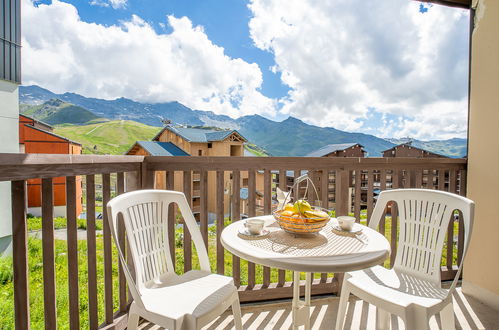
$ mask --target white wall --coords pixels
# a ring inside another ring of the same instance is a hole
[[[472,295],[499,310],[499,227],[498,210],[499,194],[497,190],[499,179],[497,172],[499,161],[499,95],[498,90],[499,82],[499,0],[474,0],[476,11],[472,41],[471,83],[469,129],[468,176],[468,197],[476,202],[474,229],[468,253],[464,264],[463,292]]]
[[[6,81],[0,80],[0,153],[19,153],[19,134],[18,130],[19,108],[18,85]],[[11,210],[10,183],[4,182],[0,182],[0,255],[9,243],[12,232],[11,227]]]

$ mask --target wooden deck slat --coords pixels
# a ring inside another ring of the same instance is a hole
[[[392,203],[391,208],[391,227],[390,242],[391,248],[390,261],[390,265],[393,266],[395,261],[397,250],[397,239],[398,217],[398,207],[396,203]],[[393,170],[392,175],[392,186],[394,190],[400,187],[400,181],[401,179],[400,174],[401,170]]]
[[[184,223],[183,228],[183,240],[184,262],[184,273],[192,269],[192,241],[191,236],[188,229]],[[192,210],[192,171],[183,171],[183,190],[187,200]]]
[[[224,171],[219,170],[216,174],[216,194],[217,208],[216,231],[216,244],[217,266],[217,274],[224,274],[224,268],[225,264],[224,257],[224,249],[221,243],[221,234],[224,227],[224,211],[225,207],[224,198]]]
[[[123,265],[120,259],[118,259],[119,272],[118,274],[119,288],[118,292],[119,296],[119,312],[126,312],[128,307],[127,296],[127,285],[125,276],[123,270]],[[123,252],[126,258],[126,239],[125,226],[121,214],[117,225],[118,235],[118,239],[121,251]],[[117,195],[122,195],[125,191],[125,187],[124,172],[117,172]]]
[[[67,226],[67,241],[68,273],[69,306],[69,317],[70,329],[80,329],[79,299],[78,267],[78,256],[77,233],[76,194],[76,177],[72,176],[66,177],[66,194]]]
[[[280,170],[279,173],[279,188],[286,193],[288,189],[287,186],[287,179],[286,170]],[[285,279],[286,275],[285,270],[279,269],[278,272],[278,286],[283,286],[285,283]]]
[[[434,170],[429,168],[427,178],[427,183],[426,188],[429,189],[434,189]]]
[[[249,170],[248,173],[248,217],[252,217],[256,216],[256,174],[254,170]],[[248,261],[248,287],[251,288],[255,286],[256,280],[256,268],[254,263]]]
[[[237,222],[240,218],[240,173],[237,169],[232,172],[232,196],[231,201],[232,205],[231,207],[232,211],[231,218],[232,222]],[[240,267],[240,258],[234,255],[233,254],[232,261],[232,272],[235,286],[239,287],[241,282]]]
[[[102,174],[103,194],[103,232],[104,254],[104,299],[105,321],[107,325],[113,323],[113,311],[113,283],[112,266],[113,262],[112,253],[112,239],[108,216],[105,207],[110,200],[111,192],[110,174]]]
[[[87,239],[87,256],[88,278],[88,302],[89,324],[89,328],[93,330],[97,330],[99,325],[98,314],[98,305],[97,272],[96,241],[95,192],[95,175],[86,175],[86,201]]]
[[[344,169],[345,170],[336,170],[336,188],[335,192],[336,206],[336,216],[341,216],[348,215],[349,211],[348,200],[348,196],[349,186],[348,181],[349,175],[349,171]]]
[[[382,191],[386,190],[386,177],[387,175],[386,170],[382,169],[381,171],[380,169],[380,190]],[[379,231],[384,237],[385,233],[386,218],[386,212],[383,212],[383,214],[381,220],[379,224]]]
[[[367,175],[368,182],[367,191],[367,224],[369,224],[373,210],[374,204],[374,194],[373,190],[374,184],[374,174],[372,170],[368,170]]]
[[[320,187],[321,195],[320,197],[322,202],[321,206],[329,210],[329,172],[326,168],[321,171],[321,183]],[[327,273],[321,273],[321,282],[324,283],[327,281],[328,275]]]
[[[43,274],[44,296],[45,329],[56,329],[57,320],[56,305],[56,292],[55,269],[55,247],[54,236],[53,201],[53,187],[51,178],[42,179],[42,234],[43,256]]]
[[[200,192],[201,196],[200,201],[200,228],[204,243],[207,250],[208,250],[208,173],[205,169],[200,172]]]
[[[415,172],[415,188],[417,188],[419,189],[423,187],[423,170],[421,169],[416,169]]]
[[[14,308],[15,326],[17,330],[26,330],[30,328],[29,298],[27,240],[26,205],[26,183],[23,179],[11,182],[12,224],[12,238],[13,260],[13,273],[14,295]]]
[[[170,255],[174,269],[176,264],[175,247],[175,238],[176,216],[176,211],[177,207],[173,203],[168,206],[168,214],[167,218],[168,224],[167,226]],[[165,186],[167,190],[174,190],[174,185],[175,171],[168,171],[165,175]]]
[[[444,191],[445,189],[445,169],[439,169],[438,172],[438,190],[440,190]]]
[[[271,173],[269,169],[265,169],[264,172],[264,214],[271,214],[272,210],[272,177]],[[270,280],[271,270],[269,267],[263,266],[263,286],[267,288],[270,284]]]
[[[361,186],[362,174],[362,170],[358,169],[356,170],[355,171],[355,180],[354,207],[354,218],[355,216],[357,222],[360,222],[361,199]]]

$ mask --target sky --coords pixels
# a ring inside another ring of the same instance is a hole
[[[207,110],[234,117],[257,114],[279,122],[291,115],[313,125],[394,138],[409,137],[426,140],[467,136],[469,14],[466,10],[429,5],[409,0],[103,0],[22,0],[23,85],[37,84],[56,93],[73,92],[89,97],[112,99],[123,97],[146,103],[178,101],[194,109]]]

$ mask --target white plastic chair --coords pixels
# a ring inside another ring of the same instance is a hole
[[[381,329],[390,329],[390,314],[395,314],[404,320],[406,329],[428,329],[430,316],[440,313],[442,329],[455,329],[452,296],[462,269],[463,260],[461,260],[457,273],[449,289],[442,289],[440,275],[442,250],[449,223],[455,209],[462,212],[465,232],[462,259],[466,255],[472,230],[474,213],[474,202],[466,198],[442,191],[419,189],[398,189],[381,192],[370,220],[369,227],[376,229],[388,202],[395,201],[398,207],[400,229],[396,257],[392,270],[380,266],[376,266],[363,270],[345,273],[336,325],[337,330],[343,328],[348,300],[350,293],[369,303],[377,306],[376,328]]]
[[[199,229],[184,194],[180,192],[160,190],[140,190],[123,194],[112,199],[107,205],[111,230],[116,243],[129,288],[133,298],[128,317],[128,329],[138,329],[139,316],[168,329],[199,329],[213,320],[231,306],[233,312],[236,329],[242,329],[241,314],[238,293],[232,278],[211,273],[208,255]],[[180,276],[175,274],[170,254],[167,224],[168,207],[170,203],[176,203],[189,230],[197,252],[201,270],[192,270]],[[119,214],[122,214],[133,260],[136,280],[132,277],[117,240],[117,223]]]

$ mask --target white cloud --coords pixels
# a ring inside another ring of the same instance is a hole
[[[251,36],[256,46],[274,54],[276,65],[273,69],[281,72],[283,83],[291,87],[287,97],[282,100],[284,104],[282,111],[321,126],[333,126],[340,129],[360,130],[367,117],[369,106],[379,112],[404,117],[394,134],[412,134],[419,137],[440,138],[447,136],[462,136],[466,132],[468,55],[468,11],[448,8],[441,6],[432,6],[426,14],[419,13],[419,2],[406,0],[358,0],[342,1],[320,0],[251,0],[249,7],[254,16],[249,23]]]
[[[127,2],[127,0],[91,0],[90,3],[92,5],[104,7],[110,7],[110,6],[115,9],[119,9],[126,8]]]
[[[234,116],[257,113],[271,115],[275,113],[275,102],[261,94],[262,74],[257,64],[231,58],[224,54],[224,49],[214,44],[209,40],[202,27],[194,26],[188,18],[169,16],[165,22],[171,26],[172,32],[168,34],[158,34],[148,23],[136,16],[118,26],[106,26],[82,21],[73,5],[55,0],[49,5],[40,4],[36,6],[29,0],[23,0],[23,80],[24,84],[37,84],[57,92],[73,91],[87,96],[112,99],[122,96],[145,102],[163,102],[176,100],[194,109],[207,109],[219,113]]]

